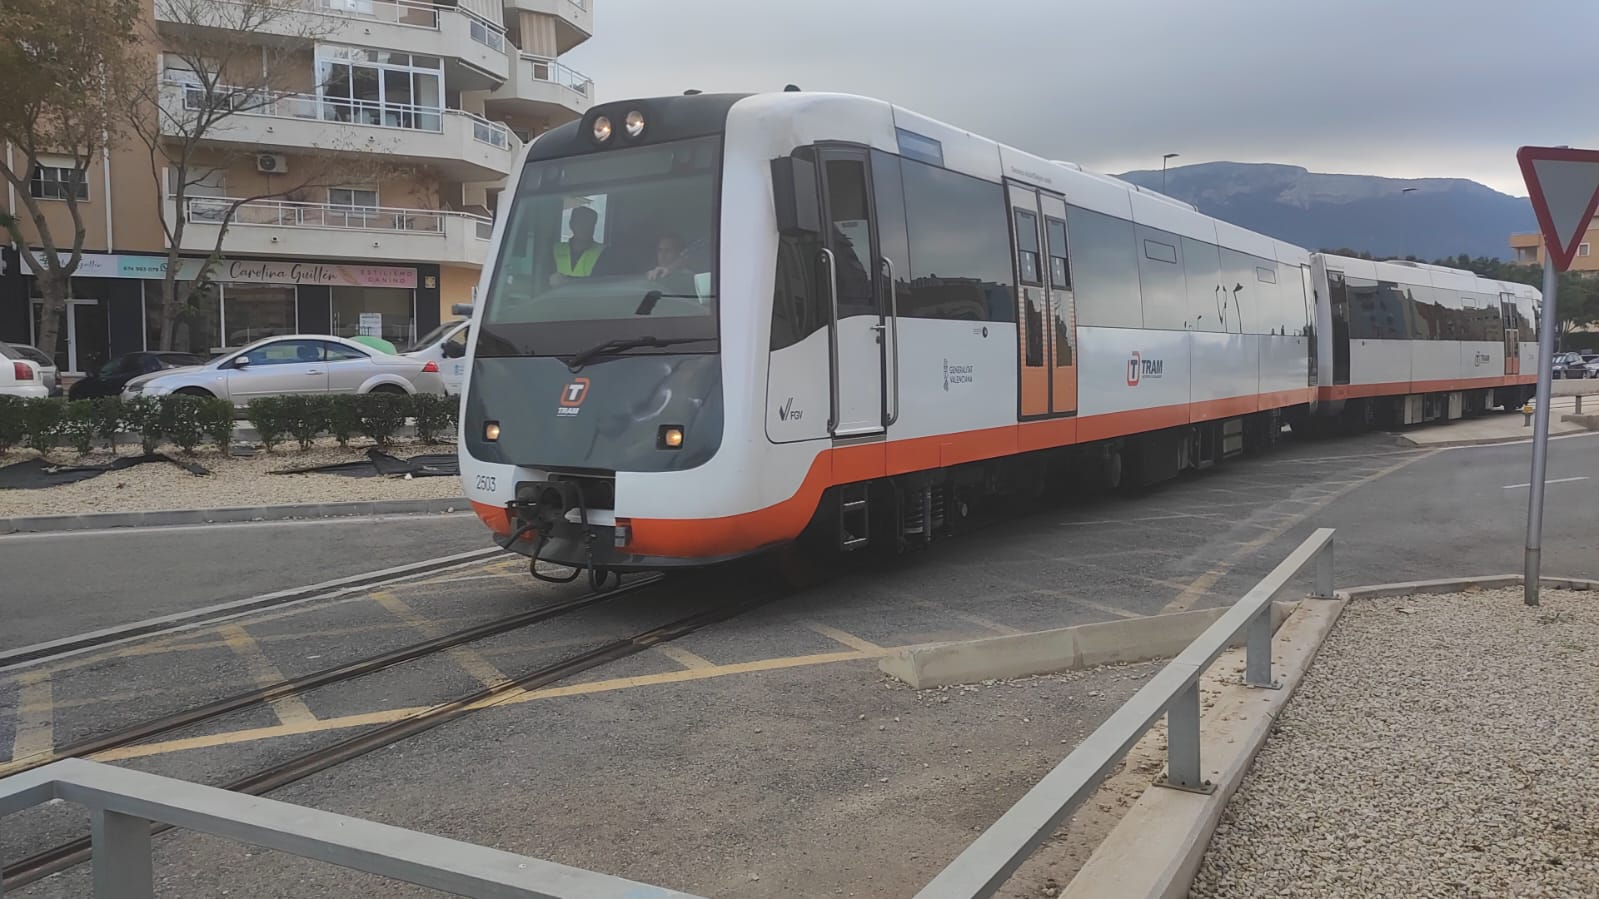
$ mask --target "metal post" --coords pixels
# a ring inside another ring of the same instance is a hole
[[[1278,689],[1282,685],[1272,679],[1272,604],[1268,603],[1251,621],[1247,627],[1245,684],[1253,688]]]
[[[1554,336],[1559,324],[1556,309],[1557,274],[1551,254],[1545,252],[1542,309],[1538,320],[1539,346],[1534,433],[1531,474],[1529,486],[1529,507],[1525,556],[1524,603],[1533,607],[1539,605],[1539,582],[1541,559],[1541,541],[1552,384],[1552,369],[1549,363],[1554,354]]]
[[[154,899],[150,821],[102,809],[93,809],[91,820],[93,883],[93,896],[97,899]]]
[[[1200,722],[1199,673],[1195,672],[1193,681],[1173,698],[1167,708],[1168,773],[1161,785],[1192,792],[1212,793],[1215,786],[1202,778],[1200,748]]]
[[[1334,543],[1330,538],[1318,555],[1316,561],[1315,577],[1313,598],[1328,599],[1335,599],[1334,570]]]

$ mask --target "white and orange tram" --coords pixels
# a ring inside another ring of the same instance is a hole
[[[476,512],[508,550],[596,573],[715,563],[820,533],[844,548],[924,542],[957,525],[977,500],[1037,489],[1063,478],[1150,483],[1274,442],[1284,424],[1419,422],[1521,403],[1536,378],[1535,290],[1440,267],[1374,262],[1316,254],[1215,219],[1171,198],[1023,152],[880,101],[845,95],[787,92],[755,95],[690,95],[604,104],[533,141],[507,187],[474,317],[458,444],[463,478]]]

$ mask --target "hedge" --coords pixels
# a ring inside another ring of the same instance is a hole
[[[165,439],[189,454],[207,441],[226,454],[231,444],[236,411],[229,401],[183,395],[137,397],[125,402],[115,397],[86,400],[0,398],[0,453],[20,444],[44,451],[65,442],[83,455],[92,450],[97,440],[110,447],[116,434],[139,434],[145,452],[152,452]],[[269,452],[288,436],[307,449],[321,434],[330,434],[343,446],[358,432],[380,445],[388,445],[408,417],[414,420],[418,437],[429,444],[454,428],[458,413],[457,398],[421,394],[372,393],[360,395],[263,397],[252,402],[244,412]]]

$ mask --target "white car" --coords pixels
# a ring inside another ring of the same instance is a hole
[[[438,366],[443,377],[445,391],[452,395],[459,395],[465,378],[465,358],[470,324],[470,320],[457,320],[442,323],[401,354],[410,357],[432,361]]]
[[[9,349],[8,345],[0,343],[0,396],[9,396],[23,398],[44,398],[49,396],[49,389],[44,383],[38,365]]]
[[[389,354],[354,341],[330,335],[286,335],[264,339],[198,366],[165,370],[131,379],[123,389],[122,398],[176,394],[225,398],[241,408],[259,397],[307,394],[424,393],[440,395],[445,391],[438,365],[428,360]]]

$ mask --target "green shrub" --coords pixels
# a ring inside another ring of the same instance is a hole
[[[123,420],[127,429],[140,435],[143,452],[147,455],[155,452],[159,445],[163,436],[162,423],[162,404],[159,398],[152,396],[136,396],[123,404]]]
[[[119,396],[97,398],[89,401],[94,423],[95,432],[112,452],[116,452],[116,437],[124,427],[126,414],[123,403]]]
[[[191,455],[205,436],[199,413],[201,398],[189,395],[175,394],[163,397],[160,404],[159,423],[164,434],[185,453]]]
[[[354,395],[339,394],[328,397],[328,405],[327,409],[328,425],[327,429],[338,442],[340,447],[347,447],[350,438],[361,430],[361,411],[360,398]]]
[[[404,423],[410,404],[406,395],[383,392],[375,392],[359,396],[360,422],[362,433],[380,446],[389,446],[393,437]]]
[[[270,453],[288,430],[287,411],[283,397],[269,397],[256,398],[247,406],[246,417],[255,428],[263,445]]]
[[[302,452],[310,449],[317,436],[328,428],[330,405],[328,397],[306,395],[284,396],[285,425],[290,434],[298,441]]]
[[[434,444],[441,433],[453,430],[456,421],[458,406],[455,398],[446,395],[420,394],[411,397],[416,433],[421,440],[428,444]]]
[[[57,445],[60,441],[66,416],[66,401],[54,398],[26,400],[23,410],[23,416],[27,434],[27,443],[30,448],[45,452]]]
[[[203,398],[200,402],[198,413],[201,428],[209,440],[225,455],[230,455],[233,436],[235,419],[235,409],[231,401],[217,398]]]
[[[24,412],[24,401],[17,397],[0,396],[0,453],[4,453],[23,440],[27,432],[27,427]]]
[[[75,401],[68,404],[62,430],[67,443],[73,447],[80,456],[88,454],[93,448],[98,423],[93,401]]]

